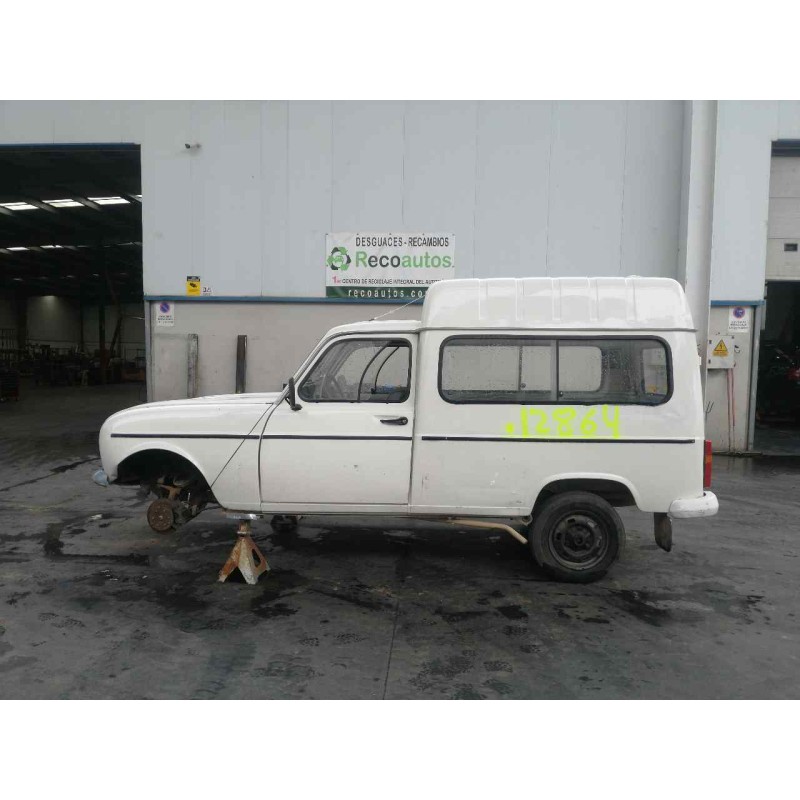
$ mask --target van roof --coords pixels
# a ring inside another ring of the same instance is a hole
[[[456,279],[439,281],[429,288],[423,306],[420,329],[507,328],[649,330],[694,330],[690,309],[681,285],[669,278],[635,277],[577,278],[532,278]]]

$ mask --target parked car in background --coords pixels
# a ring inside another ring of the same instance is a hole
[[[774,341],[762,341],[759,353],[757,403],[757,413],[760,419],[772,417],[790,417],[800,422],[800,348]]]

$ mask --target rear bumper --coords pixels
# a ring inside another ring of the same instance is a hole
[[[716,495],[712,492],[706,491],[700,498],[680,498],[672,502],[669,508],[668,515],[672,518],[689,518],[713,516],[718,512],[719,504]]]

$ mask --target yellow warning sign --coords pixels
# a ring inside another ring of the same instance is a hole
[[[716,346],[713,351],[713,355],[719,357],[723,358],[728,356],[729,352],[723,340],[720,340]]]
[[[186,294],[189,296],[201,296],[201,281],[200,276],[187,276],[186,281]]]

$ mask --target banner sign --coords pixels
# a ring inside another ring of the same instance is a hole
[[[455,277],[455,253],[454,236],[450,233],[350,233],[328,233],[326,237],[326,297],[383,300],[387,299],[408,300],[424,297],[427,288],[436,281]]]

